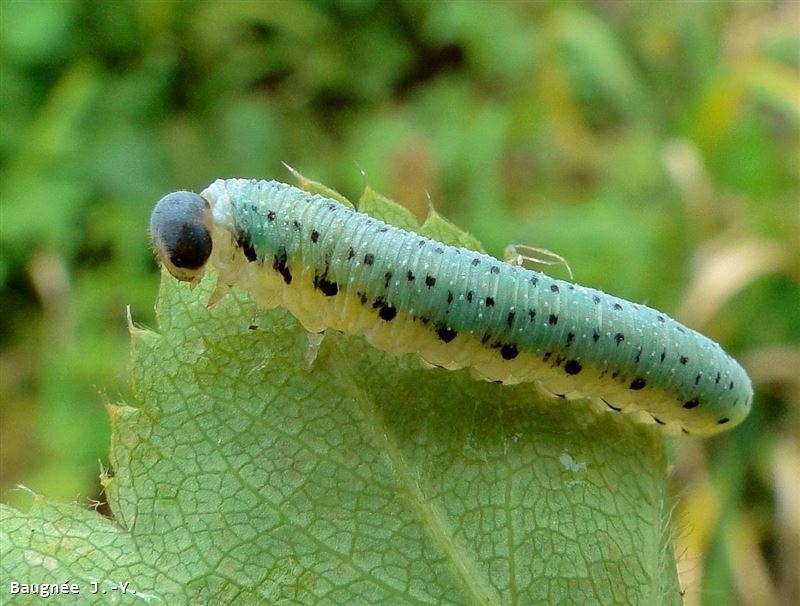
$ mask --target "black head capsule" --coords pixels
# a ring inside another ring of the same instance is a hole
[[[150,225],[150,234],[153,245],[160,260],[172,275],[179,280],[197,283],[202,276],[204,266],[210,256],[212,248],[212,240],[206,222],[210,208],[207,201],[197,194],[185,191],[178,191],[164,196],[156,205],[151,216]]]

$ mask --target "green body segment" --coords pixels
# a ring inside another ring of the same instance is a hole
[[[391,226],[330,200],[277,182],[220,179],[201,194],[211,205],[213,250],[212,261],[226,283],[250,289],[259,303],[267,307],[285,306],[312,332],[330,327],[350,333],[363,334],[375,346],[395,354],[415,351],[430,363],[449,368],[472,367],[486,379],[511,383],[538,381],[557,395],[601,398],[611,410],[644,412],[657,422],[688,433],[711,434],[739,423],[748,413],[752,398],[752,387],[744,369],[714,342],[656,310],[463,249],[452,247]]]

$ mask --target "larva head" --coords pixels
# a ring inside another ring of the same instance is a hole
[[[207,223],[210,209],[207,201],[197,194],[185,191],[178,191],[164,196],[156,205],[151,216],[150,225],[150,236],[158,258],[176,279],[197,284],[204,272],[204,267],[211,254],[212,248],[212,240]]]

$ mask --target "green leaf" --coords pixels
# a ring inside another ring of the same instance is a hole
[[[420,229],[419,233],[433,239],[438,240],[453,246],[457,246],[481,252],[485,252],[480,242],[468,232],[462,230],[440,215],[431,204],[429,207],[428,215]]]
[[[283,164],[295,178],[298,183],[297,187],[314,194],[318,194],[325,197],[331,198],[348,207],[354,208],[354,205],[346,197],[335,190],[321,183],[307,178],[297,170],[285,163]]]
[[[194,290],[164,274],[157,306],[158,331],[132,327],[134,403],[108,406],[112,427],[110,460],[115,476],[102,478],[114,521],[78,506],[54,504],[35,496],[28,511],[0,507],[0,586],[7,597],[11,583],[78,583],[83,603],[108,603],[109,595],[90,595],[90,581],[97,581],[121,603],[364,604],[679,604],[663,446],[659,431],[592,408],[591,403],[543,396],[531,385],[505,386],[473,380],[469,372],[425,368],[414,354],[396,358],[369,347],[362,338],[328,331],[312,364],[306,364],[309,336],[285,310],[257,312],[248,294],[235,289],[213,307],[206,304],[217,278],[212,273]],[[75,596],[55,595],[49,603],[76,604]],[[35,603],[35,597],[17,595],[15,603]],[[109,587],[129,581],[126,595]]]
[[[383,221],[400,228],[411,231],[419,232],[420,226],[413,213],[405,207],[387,198],[370,187],[366,186],[358,202],[357,207],[359,211],[368,214],[375,216],[380,216]]]

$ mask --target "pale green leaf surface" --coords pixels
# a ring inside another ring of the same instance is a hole
[[[471,234],[458,228],[452,223],[443,217],[430,205],[427,217],[418,231],[423,235],[433,239],[439,240],[447,244],[481,252],[485,252],[480,242]]]
[[[285,163],[283,164],[295,178],[298,183],[298,187],[313,194],[317,194],[329,198],[331,198],[348,207],[354,208],[353,203],[344,196],[335,190],[319,182],[309,179],[297,170]]]
[[[35,496],[27,512],[0,507],[0,601],[37,604],[37,596],[10,596],[9,583],[80,583],[82,596],[53,596],[48,603],[205,604],[675,604],[680,602],[674,565],[662,441],[658,431],[578,403],[540,395],[531,385],[503,386],[474,380],[469,373],[425,368],[414,355],[395,358],[369,347],[362,338],[328,332],[310,369],[304,361],[309,343],[306,333],[286,311],[257,312],[247,294],[235,290],[211,308],[206,304],[216,276],[211,274],[193,291],[164,274],[157,308],[158,331],[132,328],[134,403],[109,407],[112,430],[110,460],[115,476],[104,481],[114,521],[75,505],[54,504]],[[89,582],[96,581],[112,593],[90,596]],[[131,583],[125,596],[109,587],[124,582]]]
[[[357,207],[359,211],[373,216],[380,215],[383,221],[400,228],[411,231],[418,232],[420,228],[417,220],[412,212],[405,207],[392,200],[387,198],[370,187],[366,186],[358,202]]]

